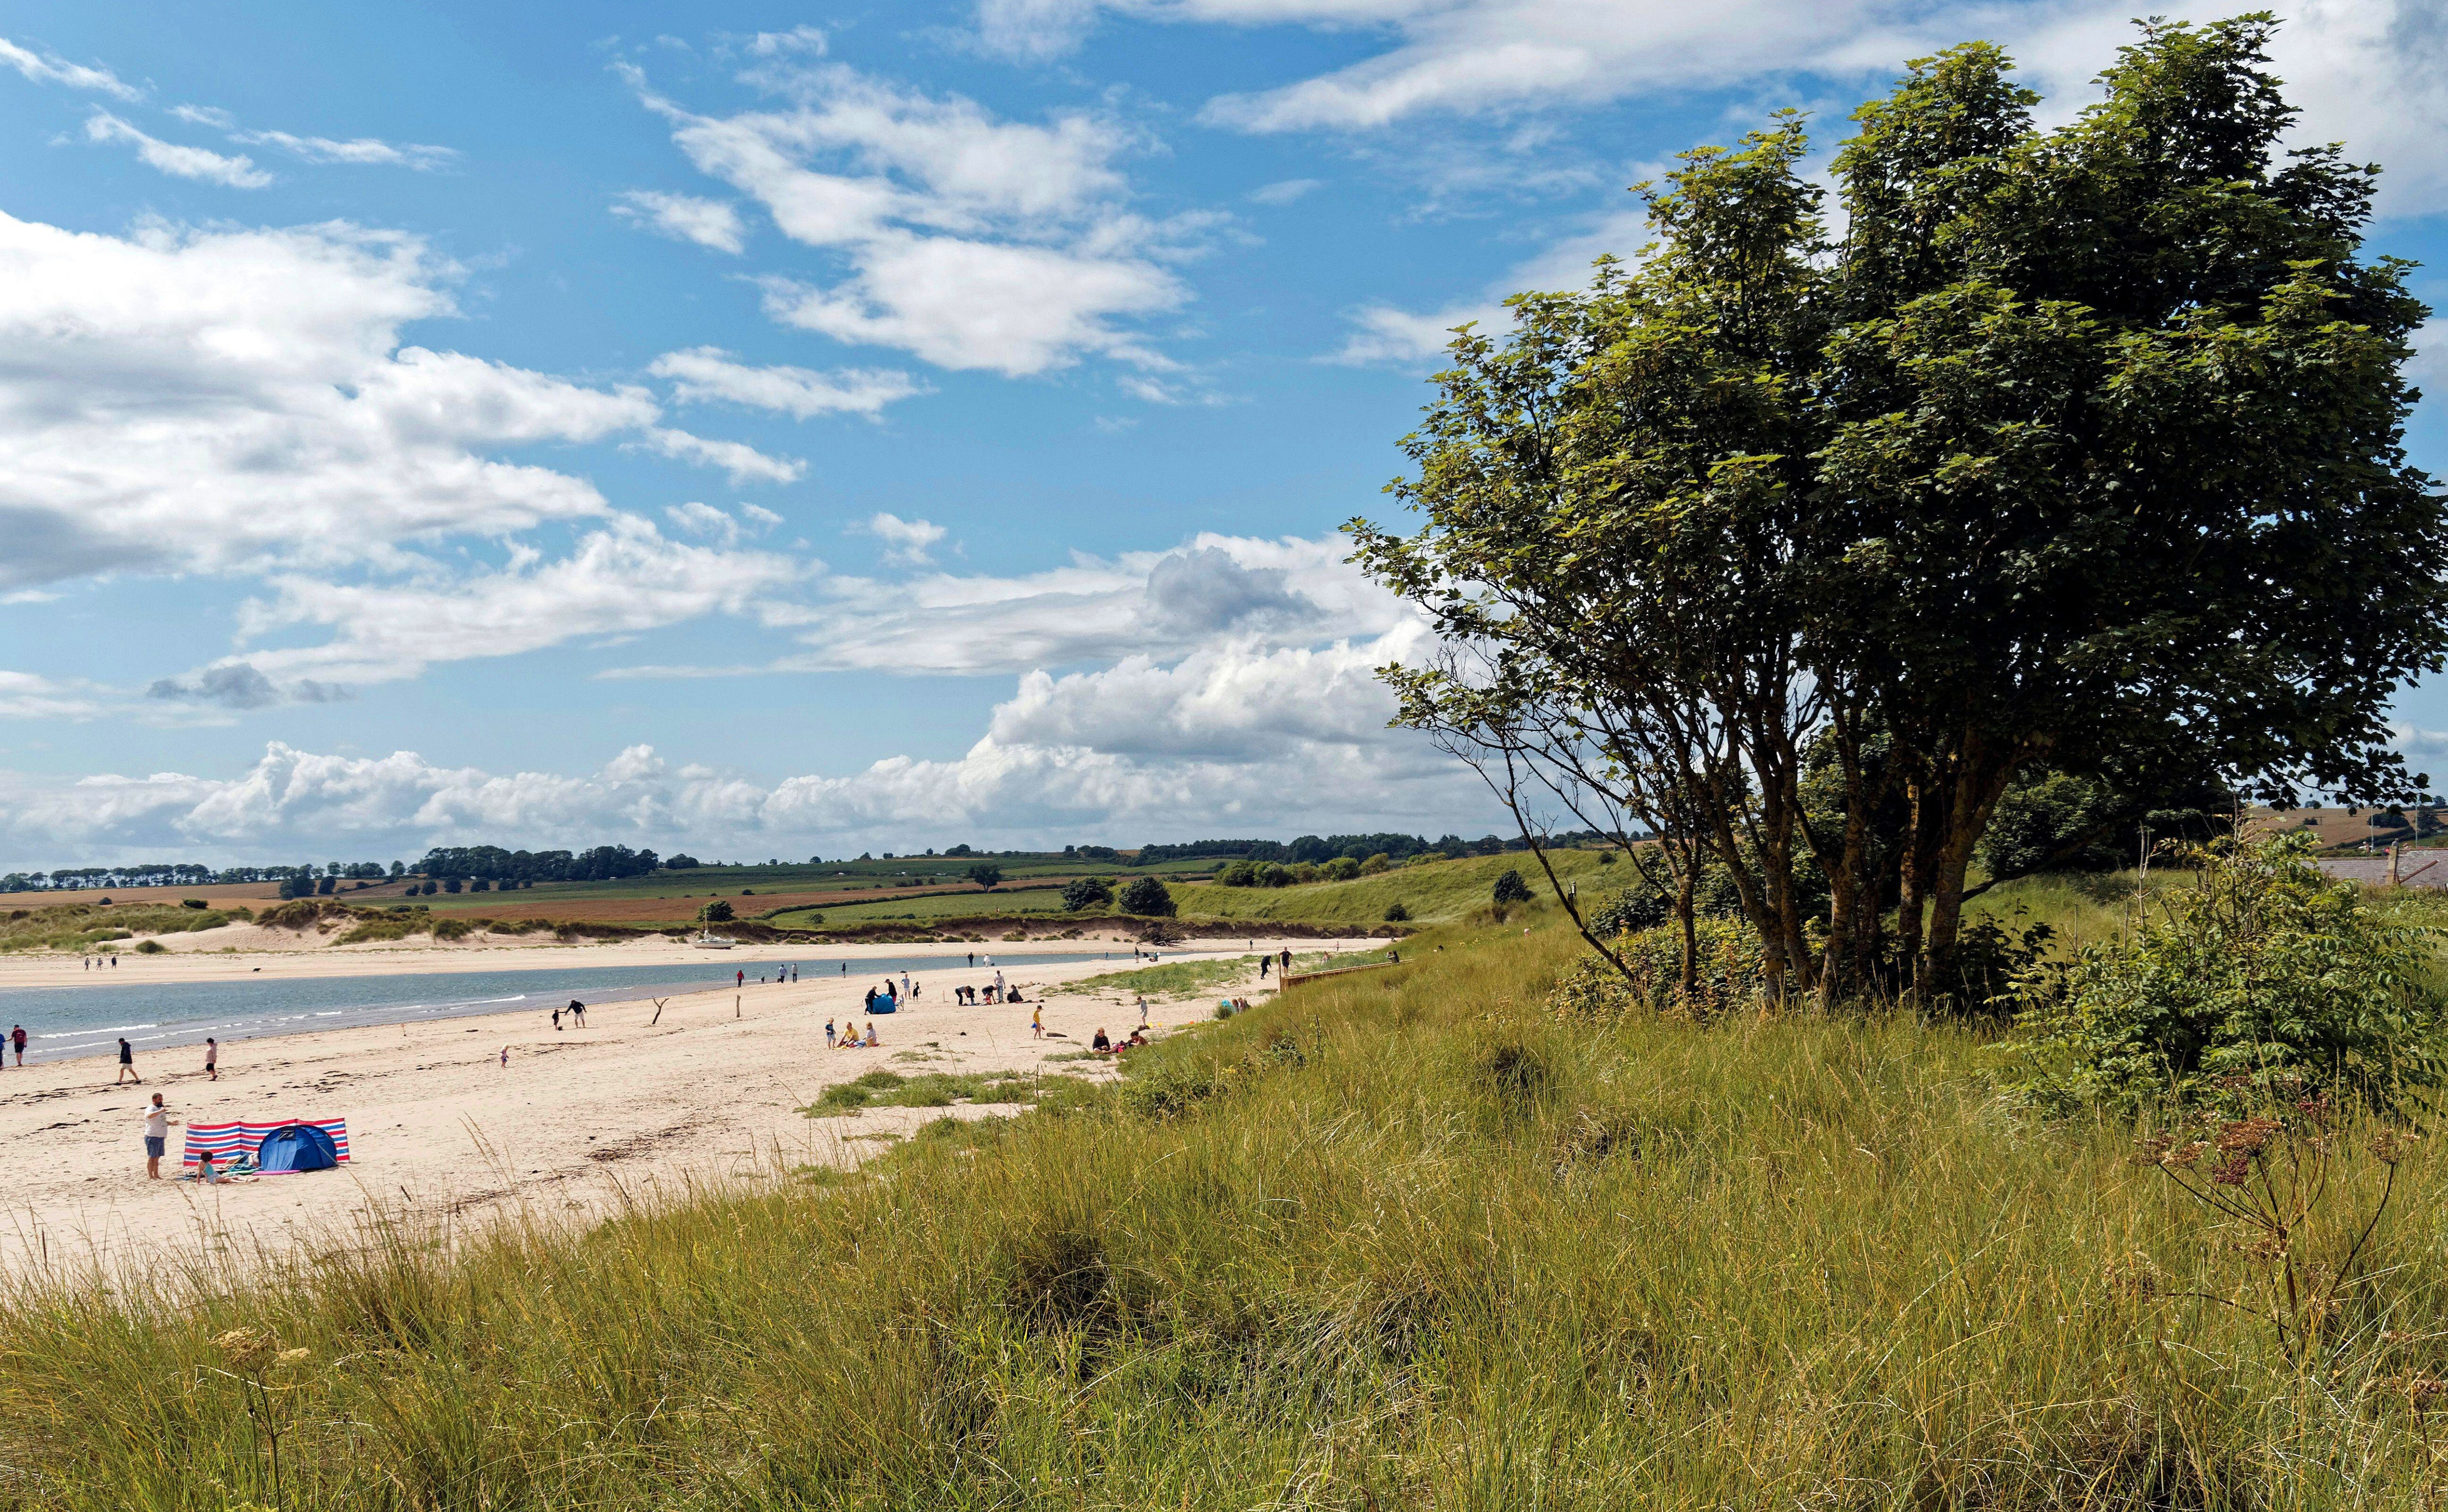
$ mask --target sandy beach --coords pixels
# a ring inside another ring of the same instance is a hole
[[[344,1243],[377,1205],[422,1221],[475,1226],[517,1212],[549,1220],[579,1218],[699,1182],[774,1180],[796,1166],[851,1163],[945,1109],[869,1109],[855,1117],[812,1120],[799,1113],[828,1085],[883,1066],[904,1072],[1037,1069],[1052,1055],[1082,1048],[1098,1026],[1126,1032],[1136,1019],[1130,997],[1061,990],[1061,984],[1131,967],[1131,959],[1031,965],[1026,945],[993,947],[1008,982],[1042,990],[1048,1039],[1031,1038],[1030,1005],[958,1006],[951,989],[992,981],[987,966],[928,974],[915,1009],[874,1021],[884,1044],[873,1050],[827,1051],[825,1022],[847,1023],[871,980],[856,971],[784,985],[755,982],[756,963],[811,959],[804,946],[725,951],[752,978],[744,990],[704,991],[666,1000],[616,1003],[590,1012],[587,1028],[556,1030],[537,1010],[263,1038],[224,1046],[219,1081],[206,1081],[193,1046],[140,1057],[143,1086],[110,1084],[116,1065],[100,1057],[0,1070],[0,1139],[20,1156],[0,1231],[0,1267],[11,1273],[241,1260],[261,1246]],[[559,964],[657,964],[662,957],[702,967],[707,953],[661,941],[610,946],[319,950],[275,954],[131,957],[113,984],[428,970]],[[345,1117],[354,1157],[340,1171],[202,1184],[173,1180],[182,1130],[174,1126],[163,1181],[143,1177],[142,1114],[156,1090],[180,1122]],[[0,960],[0,986],[72,986],[94,979],[73,958]],[[1211,1016],[1215,991],[1151,1009],[1166,1028]],[[908,953],[908,946],[835,947],[828,961]],[[1062,1075],[1111,1075],[1102,1062],[1073,1062],[1046,1067]],[[1164,950],[1166,961],[1242,956],[1234,950]],[[1077,952],[1078,943],[1046,942],[1035,954]]]

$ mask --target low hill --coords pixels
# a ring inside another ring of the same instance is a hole
[[[1536,858],[1520,852],[1421,864],[1343,882],[1324,882],[1281,888],[1239,888],[1212,883],[1172,887],[1177,910],[1186,917],[1354,924],[1384,922],[1389,908],[1400,903],[1414,922],[1455,919],[1489,902],[1498,876],[1517,870],[1537,895],[1545,896],[1548,890]],[[1603,867],[1596,851],[1560,851],[1548,852],[1559,875],[1591,893],[1611,890],[1631,874],[1626,867]]]

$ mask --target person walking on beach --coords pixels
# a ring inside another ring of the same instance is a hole
[[[208,1037],[205,1043],[204,1070],[208,1080],[218,1081],[218,1045],[216,1038]]]
[[[744,987],[744,968],[736,971],[736,987]]]
[[[27,1031],[21,1024],[13,1026],[10,1038],[10,1044],[14,1049],[16,1065],[22,1069],[24,1055],[29,1037]]]
[[[144,1139],[147,1160],[147,1178],[160,1180],[160,1163],[164,1154],[170,1120],[163,1093],[152,1094],[151,1103],[143,1115]]]
[[[911,981],[908,973],[905,970],[900,976],[901,990],[898,997],[906,1001],[915,996],[911,988]]]
[[[1032,1008],[1032,1034],[1034,1039],[1042,1040],[1044,1032],[1042,1016],[1042,1004]]]
[[[508,1054],[508,1049],[506,1043],[502,1048],[500,1054],[500,1063],[503,1068],[507,1068]]]
[[[1292,962],[1292,954],[1288,946],[1281,949],[1280,956],[1280,970],[1288,973]]]
[[[577,1027],[582,1029],[585,1026],[584,1018],[585,1005],[580,1000],[572,999],[565,1011],[571,1015]]]
[[[561,1032],[563,1027],[562,1023],[563,1009],[556,1007],[551,1013],[551,1021],[556,1032]]]
[[[119,1072],[114,1081],[114,1086],[132,1081],[141,1085],[142,1078],[135,1071],[132,1059],[132,1045],[126,1038],[121,1037],[118,1042],[118,1053]]]
[[[967,952],[967,966],[972,968],[976,966],[976,952]]]

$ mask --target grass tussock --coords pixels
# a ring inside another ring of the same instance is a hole
[[[1042,1079],[1029,1073],[1014,1072],[903,1074],[878,1068],[851,1081],[830,1086],[803,1112],[812,1117],[851,1116],[867,1107],[950,1107],[957,1103],[1008,1104],[1031,1102],[1037,1097]]]
[[[1577,944],[1555,927],[1411,941],[1400,967],[1323,982],[1133,1055],[1118,1083],[1067,1082],[1026,1118],[934,1121],[860,1173],[628,1215],[575,1236],[517,1231],[447,1249],[389,1232],[182,1305],[139,1282],[0,1294],[0,1464],[12,1503],[59,1507],[1120,1508],[2409,1508],[2436,1505],[2448,1476],[2427,1411],[2448,1389],[2448,1166],[2406,1158],[2358,1289],[2299,1362],[2257,1313],[2256,1260],[2112,1122],[2033,1122],[1990,1090],[1991,1036],[1903,1017],[1570,1018],[1547,1002]],[[2350,1211],[2384,1174],[2343,1130],[2333,1177]],[[877,1100],[929,1081],[893,1076],[869,1085]],[[283,1482],[269,1483],[271,1425],[278,1426]]]

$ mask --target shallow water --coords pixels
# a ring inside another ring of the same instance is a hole
[[[748,961],[710,952],[704,966],[559,967],[525,969],[161,984],[92,985],[0,990],[0,1032],[20,1023],[29,1030],[28,1062],[114,1053],[123,1035],[142,1053],[218,1038],[221,1043],[329,1029],[531,1010],[545,1024],[551,1010],[577,997],[589,1006],[733,986],[736,971],[752,966],[745,991],[771,990],[777,967],[798,967],[802,986],[822,979],[874,980],[907,971],[915,977],[965,967],[966,953],[842,960],[811,957],[794,962]],[[1127,950],[1006,956],[1004,967],[1127,958]]]

